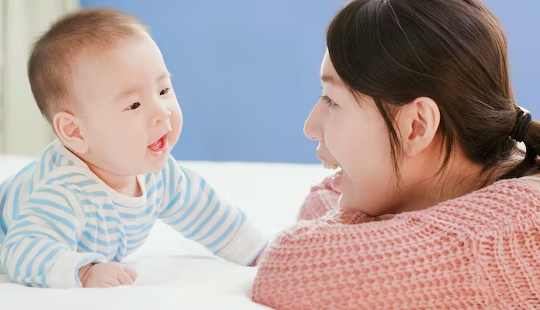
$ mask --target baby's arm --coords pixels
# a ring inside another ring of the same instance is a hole
[[[223,200],[207,182],[197,174],[187,169],[179,167],[171,158],[169,162],[169,175],[165,182],[171,182],[166,187],[164,206],[159,217],[167,224],[179,231],[187,238],[198,242],[210,250],[215,254],[229,261],[243,265],[252,265],[256,259],[266,246],[268,241],[266,234],[262,233],[246,216],[241,210],[231,205],[227,201]]]
[[[13,281],[29,286],[66,288],[82,286],[78,274],[78,269],[92,262],[104,261],[104,256],[92,253],[77,253],[77,246],[84,223],[84,217],[78,201],[71,191],[61,186],[50,184],[36,188],[26,204],[20,204],[21,210],[9,229],[6,236],[1,255],[1,263]]]

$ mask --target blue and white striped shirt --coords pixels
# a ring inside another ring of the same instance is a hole
[[[0,234],[1,264],[13,281],[30,286],[45,287],[81,287],[77,269],[91,262],[115,261],[120,262],[144,243],[156,219],[160,219],[177,230],[187,238],[198,242],[223,259],[248,266],[266,246],[267,238],[247,219],[242,211],[219,198],[217,193],[198,174],[179,166],[171,156],[166,168],[158,172],[137,177],[143,193],[142,197],[129,197],[116,192],[90,171],[87,165],[63,146],[59,141],[55,141],[44,152],[40,159],[30,164],[0,185]]]

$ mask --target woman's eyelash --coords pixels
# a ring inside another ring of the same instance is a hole
[[[324,95],[322,97],[321,95],[321,100],[326,103],[328,107],[333,107],[338,105],[328,97],[329,96]]]
[[[162,90],[161,89],[160,96],[167,94],[170,90],[170,88],[166,88]]]

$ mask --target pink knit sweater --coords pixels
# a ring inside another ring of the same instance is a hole
[[[258,273],[254,283],[252,297],[254,301],[280,309],[540,309],[540,191],[520,180],[504,180],[465,196],[448,201],[423,211],[406,213],[383,219],[373,219],[361,213],[348,210],[332,211],[321,219],[300,222],[277,237],[260,259]],[[324,184],[314,188],[306,200],[302,213],[302,217],[313,218],[330,207],[323,202],[336,201],[337,195]]]

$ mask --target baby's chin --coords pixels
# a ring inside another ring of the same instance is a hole
[[[168,158],[168,153],[167,156],[166,156],[158,161],[154,162],[150,165],[140,173],[138,174],[149,174],[156,173],[162,170],[167,166]]]

